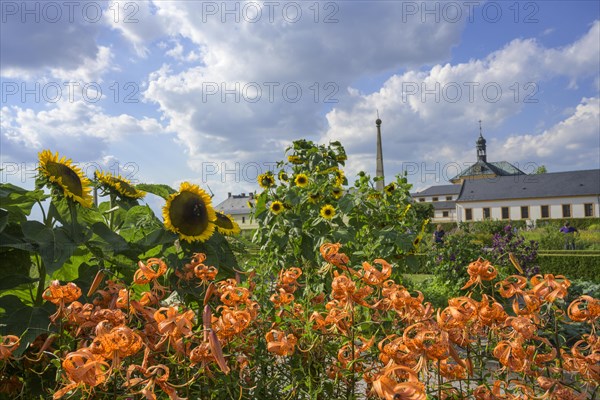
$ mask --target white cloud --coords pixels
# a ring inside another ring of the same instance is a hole
[[[3,153],[10,155],[13,161],[30,161],[35,159],[38,151],[47,148],[67,154],[74,159],[83,160],[98,160],[109,150],[109,144],[117,144],[129,139],[142,135],[150,137],[163,134],[167,132],[160,122],[152,118],[145,118],[137,119],[127,114],[113,115],[106,114],[101,107],[79,100],[74,102],[62,101],[42,111],[16,106],[2,107],[2,134],[1,138]]]
[[[589,77],[598,71],[598,36],[599,23],[595,23],[585,35],[571,45],[558,49],[541,47],[535,40],[514,40],[501,49],[490,53],[487,57],[459,64],[434,65],[429,71],[410,71],[390,77],[377,92],[368,95],[354,96],[327,114],[329,128],[321,140],[340,140],[349,152],[350,168],[355,169],[354,163],[357,155],[371,157],[368,172],[374,171],[375,110],[379,110],[383,122],[384,158],[392,167],[385,170],[399,172],[403,164],[425,159],[432,171],[453,163],[460,165],[475,161],[474,144],[478,130],[477,120],[484,120],[484,130],[501,129],[504,124],[513,119],[534,100],[533,106],[540,104],[542,97],[539,87],[555,77],[574,79]],[[571,117],[559,128],[553,128],[543,137],[534,137],[524,142],[538,145],[534,153],[531,147],[521,146],[522,151],[515,151],[522,138],[516,139],[508,147],[494,153],[498,160],[536,159],[548,163],[547,159],[561,163],[557,158],[573,160],[575,165],[584,166],[586,157],[588,166],[598,162],[598,138],[600,131],[597,115],[593,118],[594,99],[586,99],[577,107],[575,120],[586,121],[585,132],[579,132],[583,127],[571,122]],[[565,138],[570,135],[578,137],[575,144],[566,147]],[[569,156],[556,154],[561,147]],[[442,172],[437,174],[446,179],[452,177]],[[588,158],[595,151],[596,157]]]
[[[272,23],[264,12],[258,23],[252,23],[242,16],[237,24],[234,16],[223,13],[224,3],[211,3],[218,8],[215,14],[208,13],[203,2],[157,2],[152,4],[154,19],[116,28],[138,48],[149,49],[158,36],[156,32],[166,33],[176,47],[154,46],[169,56],[190,61],[190,55],[202,58],[189,68],[179,69],[170,65],[164,65],[149,76],[148,88],[144,94],[147,101],[157,103],[172,132],[177,132],[178,142],[187,148],[190,168],[198,172],[198,165],[207,160],[236,160],[242,162],[255,161],[257,153],[262,160],[280,159],[284,145],[297,137],[316,138],[326,127],[322,117],[324,110],[330,107],[329,99],[340,101],[356,95],[345,90],[353,81],[370,74],[447,59],[450,55],[449,49],[458,42],[463,23],[423,23],[417,19],[402,24],[402,9],[399,4],[386,3],[386,13],[381,13],[381,7],[370,7],[350,2],[335,3],[339,8],[336,12],[337,23],[322,23],[327,10],[321,10],[317,24],[308,3],[302,3],[302,19],[293,23],[279,10],[274,13]],[[258,2],[237,2],[226,5],[230,8],[238,6],[242,11],[247,4]],[[371,24],[375,17],[379,21],[376,28]],[[303,92],[295,102],[298,87]],[[150,25],[155,32],[146,37]],[[190,42],[192,53],[185,54]],[[186,47],[182,47],[180,37],[186,41]]]
[[[498,155],[509,154],[511,158],[530,161],[541,164],[546,164],[551,161],[555,168],[566,169],[589,168],[593,166],[597,167],[600,160],[600,98],[584,98],[572,113],[564,120],[538,134],[532,134],[512,135],[495,147],[494,153]]]

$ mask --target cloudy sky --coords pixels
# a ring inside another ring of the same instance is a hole
[[[388,177],[406,170],[416,189],[443,183],[476,159],[475,146],[481,119],[490,161],[509,161],[529,173],[542,163],[551,172],[600,167],[600,3],[593,1],[445,1],[441,2],[361,1],[120,1],[26,2],[1,0],[0,64],[1,82],[1,181],[32,187],[37,152],[47,148],[75,160],[91,175],[95,168],[116,172],[136,182],[178,184],[186,179],[213,191],[217,204],[230,192],[239,193],[257,189],[255,177],[283,158],[285,146],[302,137],[321,143],[339,139],[349,154],[346,172],[351,181],[360,169],[375,174],[375,118],[381,116],[385,170]]]

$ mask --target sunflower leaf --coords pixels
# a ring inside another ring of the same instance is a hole
[[[163,184],[137,184],[136,188],[161,197],[166,200],[171,194],[176,193],[176,190],[167,185]]]
[[[37,221],[25,221],[21,226],[24,237],[27,241],[34,244],[44,263],[47,273],[51,274],[65,263],[73,253],[77,246],[69,236],[65,228],[61,227],[52,229]]]
[[[4,184],[0,184],[0,207],[8,212],[9,222],[23,222],[26,220],[26,216],[30,215],[32,208],[37,201],[41,201],[49,197],[41,190],[26,191],[26,190],[11,184],[6,183]]]
[[[33,342],[35,338],[41,334],[49,332],[51,328],[49,317],[57,309],[54,305],[48,302],[44,303],[41,307],[33,307],[25,305],[20,299],[13,295],[0,297],[0,307],[6,311],[0,314],[0,334],[5,335],[10,334],[20,336],[21,340],[19,348],[13,354],[18,357],[22,354],[29,344]]]
[[[9,215],[8,211],[4,210],[5,209],[0,209],[0,232],[2,232],[8,224],[9,220]]]

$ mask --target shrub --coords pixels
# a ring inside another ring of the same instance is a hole
[[[595,225],[600,225],[600,218],[572,218],[552,219],[536,220],[536,227],[542,227],[555,228],[557,231],[566,221],[570,222],[570,225],[580,230],[588,229],[588,227]]]
[[[511,225],[506,225],[502,230],[494,235],[490,256],[495,265],[504,267],[504,272],[511,274],[509,271],[514,271],[513,266],[513,262],[508,255],[512,255],[516,260],[526,276],[531,276],[539,273],[539,267],[536,262],[538,247],[538,242],[531,240],[526,240],[523,235],[519,234]]]
[[[591,281],[596,283],[600,283],[600,275],[597,268],[600,264],[600,255],[590,254],[580,254],[576,255],[568,254],[539,254],[538,259],[541,273],[558,275],[573,276],[579,279]]]
[[[468,279],[468,276],[465,267],[474,259],[480,256],[482,251],[482,243],[478,241],[474,240],[473,236],[462,231],[458,231],[445,237],[444,245],[437,245],[432,247],[429,254],[428,270],[432,272],[435,276],[434,284],[444,287],[447,294],[452,295],[457,295],[464,284]]]

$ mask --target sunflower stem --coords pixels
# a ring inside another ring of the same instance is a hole
[[[41,202],[42,201],[37,200],[36,201],[40,208],[42,213],[43,221],[45,226],[50,227],[51,227],[49,224],[49,220],[47,215],[45,211]]]
[[[110,213],[109,222],[109,228],[112,232],[114,225],[114,217],[115,213],[114,211]],[[115,199],[115,195],[111,192],[110,194],[109,201],[109,210],[112,210],[114,206]]]
[[[39,260],[38,267],[39,278],[38,287],[36,295],[35,304],[37,306],[41,306],[43,302],[43,293],[45,289],[46,271],[45,265],[44,264],[42,260]]]
[[[75,205],[72,201],[68,201],[68,206],[71,219],[71,237],[74,239],[76,235],[76,214]]]

